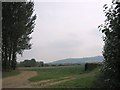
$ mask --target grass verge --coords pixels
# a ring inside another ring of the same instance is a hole
[[[2,78],[4,78],[17,75],[20,74],[20,71],[16,70],[12,70],[14,71],[2,72]]]

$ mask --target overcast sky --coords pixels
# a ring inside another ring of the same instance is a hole
[[[33,44],[31,50],[27,50],[23,53],[23,57],[18,56],[18,61],[22,61],[26,59],[29,59],[34,58],[38,61],[40,61],[49,62],[66,58],[70,58],[74,57],[75,58],[82,57],[86,57],[93,56],[102,55],[102,51],[104,43],[102,39],[103,34],[100,32],[99,31],[98,26],[103,23],[105,19],[103,11],[103,5],[107,3],[111,3],[111,1],[109,0],[100,0],[97,2],[98,0],[86,0],[89,2],[87,2],[84,0],[80,0],[79,2],[75,0],[73,1],[62,0],[57,2],[53,1],[49,2],[45,0],[44,2],[35,2],[35,8],[34,6],[35,12],[33,12],[37,15],[36,24],[34,31],[31,36],[32,36],[31,44],[32,43]]]

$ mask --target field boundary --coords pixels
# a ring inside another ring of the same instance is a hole
[[[75,77],[71,76],[67,77],[65,77],[58,79],[53,79],[43,80],[31,83],[32,86],[36,88],[43,88],[44,87],[53,85],[62,83],[76,79]]]

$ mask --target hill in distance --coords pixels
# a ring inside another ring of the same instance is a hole
[[[47,64],[78,64],[91,63],[101,63],[103,61],[104,57],[102,56],[94,56],[96,57],[92,57],[80,58],[68,58],[60,60],[54,61],[50,63]]]

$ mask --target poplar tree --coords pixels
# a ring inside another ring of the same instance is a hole
[[[17,62],[16,63],[17,58],[17,54],[22,54],[25,49],[31,49],[31,45],[30,42],[31,38],[30,35],[33,31],[35,24],[36,15],[33,15],[34,9],[34,3],[32,2],[3,2],[2,5],[2,43],[3,41],[2,48],[2,65],[4,70],[8,70],[11,69],[15,70]]]
[[[99,82],[98,87],[114,88],[119,87],[120,87],[120,4],[118,1],[117,3],[113,3],[109,9],[107,5],[104,5],[104,10],[106,18],[105,23],[100,26],[99,27],[99,28],[102,32],[105,35],[103,40],[104,40],[105,43],[104,48],[103,54],[104,58],[103,68],[102,69],[101,76],[100,76],[98,81],[96,82]]]

